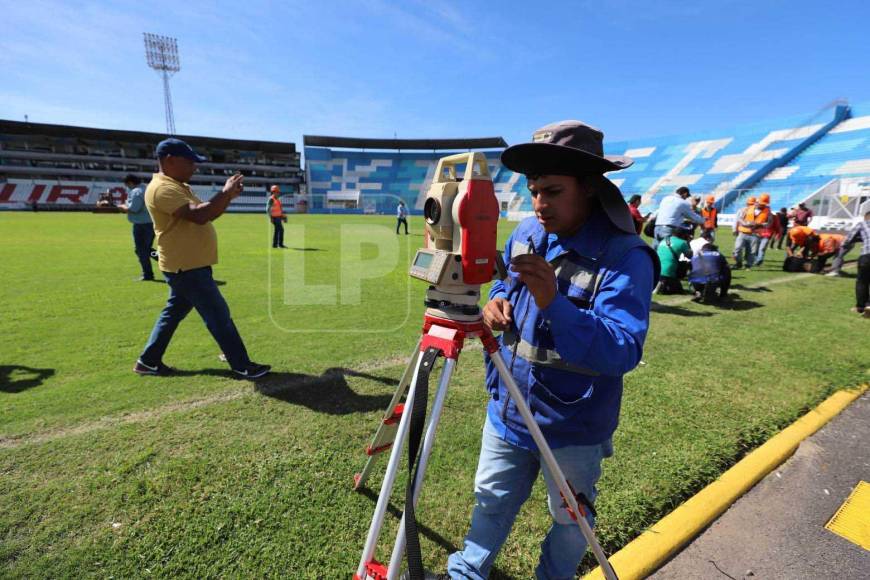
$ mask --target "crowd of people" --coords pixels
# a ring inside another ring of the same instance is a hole
[[[629,199],[629,208],[638,233],[644,232],[651,237],[661,264],[661,279],[655,291],[658,295],[684,293],[682,280],[688,280],[696,300],[727,299],[733,269],[750,270],[763,264],[767,250],[774,247],[781,250],[785,241],[786,257],[783,264],[784,271],[822,273],[830,260],[834,259],[828,276],[839,276],[845,256],[859,240],[863,243],[856,286],[856,312],[863,314],[868,308],[867,289],[870,273],[867,269],[870,232],[868,224],[870,213],[846,235],[818,231],[809,226],[814,214],[803,202],[790,210],[783,208],[774,213],[770,207],[770,197],[768,193],[747,197],[745,206],[737,212],[732,231],[735,239],[731,265],[715,244],[718,219],[714,196],[707,196],[702,207],[700,197],[692,197],[687,187],[679,187],[674,194],[663,199],[656,214],[640,215],[641,196],[635,195]],[[700,226],[700,236],[694,236]]]

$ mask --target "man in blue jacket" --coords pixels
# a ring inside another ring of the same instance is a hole
[[[617,425],[622,391],[622,377],[639,363],[648,326],[651,295],[658,276],[658,258],[638,236],[622,193],[602,173],[627,168],[633,161],[627,157],[603,155],[603,133],[578,121],[562,121],[535,131],[532,142],[507,148],[501,158],[506,167],[526,175],[536,215],[520,222],[505,246],[512,263],[507,280],[494,283],[483,313],[485,324],[502,332],[500,350],[569,482],[591,503],[595,498],[602,460],[613,453],[611,439]],[[535,575],[539,578],[573,578],[587,546],[577,524],[570,519],[550,473],[541,463],[539,451],[491,361],[487,360],[486,386],[491,392],[475,484],[476,505],[462,551],[450,555],[447,572],[451,578],[486,578],[522,504],[526,501],[541,469],[547,486],[552,525],[543,543]]]

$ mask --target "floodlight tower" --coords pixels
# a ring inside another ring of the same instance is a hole
[[[144,39],[146,60],[149,67],[161,73],[163,81],[167,135],[175,135],[175,128],[169,81],[170,76],[181,69],[177,45],[177,39],[144,32]]]

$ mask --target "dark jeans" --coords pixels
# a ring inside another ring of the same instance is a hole
[[[836,256],[836,253],[828,253],[824,254],[819,254],[813,261],[811,272],[814,273],[821,273],[826,265],[828,259]]]
[[[145,224],[133,224],[132,231],[136,257],[138,257],[142,270],[143,277],[148,278],[153,278],[154,276],[150,259],[150,255],[153,250],[152,246],[155,236],[152,223]]]
[[[654,229],[654,234],[653,249],[657,249],[658,245],[667,237],[673,235],[677,232],[677,228],[667,225],[656,225]]]
[[[408,226],[407,219],[405,218],[397,218],[396,233],[397,234],[399,234],[400,227],[403,223],[404,224],[405,234],[408,234]]]
[[[660,276],[660,285],[658,293],[663,295],[674,294],[682,294],[684,290],[679,279],[670,277]]]
[[[788,239],[787,232],[782,230],[774,239],[776,244],[776,248],[781,250],[782,248],[783,241]],[[773,247],[773,241],[770,246]]]
[[[145,348],[140,356],[140,360],[146,365],[155,366],[160,362],[178,325],[194,307],[199,313],[233,369],[244,370],[251,362],[239,333],[230,315],[230,311],[213,278],[211,266],[178,273],[163,273],[170,289],[169,297],[167,303],[157,320]]]
[[[273,235],[272,247],[279,247],[284,245],[284,235],[283,218],[277,217],[272,217],[271,220],[274,228]]]
[[[855,287],[856,303],[858,309],[870,307],[870,254],[866,254],[859,257],[858,264],[858,269]]]
[[[730,288],[732,275],[730,267],[722,270],[719,282],[706,284],[702,283],[691,283],[694,290],[703,294],[705,298],[713,295],[718,290],[720,299],[725,299],[727,296]]]

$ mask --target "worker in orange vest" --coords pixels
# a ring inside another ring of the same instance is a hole
[[[278,185],[272,185],[270,189],[270,195],[267,205],[267,210],[273,225],[273,235],[272,248],[287,248],[284,244],[284,231],[283,224],[287,219],[283,211],[283,208],[279,198],[281,194],[280,189]]]
[[[756,231],[758,238],[758,248],[756,252],[754,265],[759,266],[763,263],[766,250],[774,234],[774,228],[778,224],[776,218],[770,211],[769,202],[770,204],[770,194],[764,193],[759,196],[756,207],[761,208],[765,213],[764,223]],[[756,220],[759,219],[757,215]]]
[[[824,268],[828,259],[836,255],[843,244],[845,236],[839,234],[821,233],[814,240],[809,247],[809,251],[814,257],[814,261],[811,272],[820,273]]]
[[[733,255],[736,269],[742,268],[745,260],[746,269],[750,269],[754,264],[756,254],[758,250],[759,237],[757,231],[771,218],[769,208],[757,206],[755,196],[750,196],[745,207],[738,212],[735,226],[736,237]]]
[[[711,241],[715,240],[716,230],[718,226],[718,213],[714,204],[716,196],[708,195],[705,200],[705,204],[700,213],[704,220],[702,227],[701,237],[708,233]]]

